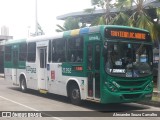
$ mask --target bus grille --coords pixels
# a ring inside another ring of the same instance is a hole
[[[146,80],[140,81],[133,81],[135,80],[131,81],[127,80],[129,81],[115,81],[121,86],[131,86],[129,87],[134,86],[139,86],[144,85],[147,81]]]
[[[109,76],[108,79],[108,80],[113,81],[115,81],[118,85],[119,92],[123,92],[124,94],[124,91],[127,95],[128,92],[139,92],[144,90],[147,84],[149,84],[149,83],[152,78],[152,76],[150,76],[142,78],[123,78],[113,77]],[[114,85],[117,87],[115,83]]]
[[[133,80],[116,80],[116,83],[120,85],[120,86],[119,90],[123,92],[128,92],[132,91],[133,92],[140,91],[144,89],[145,85],[147,85],[148,81],[145,79],[141,79],[143,80],[135,80],[137,81]]]
[[[138,91],[142,90],[142,88],[120,88],[120,91],[133,91],[131,92],[135,91],[133,92]]]
[[[140,97],[142,95],[140,94],[123,94],[123,97],[126,99],[136,99]]]

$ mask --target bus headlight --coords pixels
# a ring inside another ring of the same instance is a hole
[[[105,84],[110,91],[113,92],[117,92],[118,90],[119,89],[110,82],[105,82]]]
[[[153,87],[153,82],[150,82],[145,88],[146,91],[148,91],[152,89]]]

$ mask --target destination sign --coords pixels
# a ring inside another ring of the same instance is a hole
[[[137,32],[139,33],[133,32],[119,31],[111,30],[111,36],[115,37],[128,38],[138,39],[145,40],[146,38],[146,34],[144,33]]]
[[[151,41],[151,38],[148,32],[143,31],[139,30],[120,28],[106,28],[105,31],[105,37],[109,39],[123,39],[127,40],[125,39],[130,40],[145,41]]]

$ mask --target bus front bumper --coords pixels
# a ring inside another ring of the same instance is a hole
[[[148,91],[132,92],[112,92],[107,89],[106,89],[102,92],[101,97],[101,103],[123,103],[132,102],[136,102],[146,100],[151,100],[152,96],[152,94],[153,90]]]

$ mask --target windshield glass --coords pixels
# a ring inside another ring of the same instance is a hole
[[[128,77],[141,77],[149,75],[153,72],[151,72],[152,58],[152,49],[151,45],[134,43],[118,43],[108,42],[107,45],[107,49],[104,50],[105,66],[105,71],[110,74],[115,76]]]

